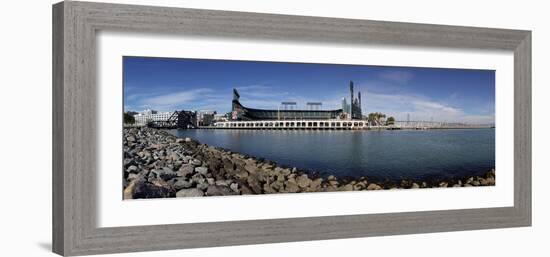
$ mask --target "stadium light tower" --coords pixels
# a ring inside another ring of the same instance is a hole
[[[309,102],[305,105],[307,105],[309,110],[320,110],[322,105],[322,102]]]
[[[296,102],[281,102],[281,104],[283,108],[283,110],[294,110],[297,104]]]

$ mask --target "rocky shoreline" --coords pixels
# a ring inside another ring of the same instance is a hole
[[[474,176],[460,179],[437,181],[421,181],[403,180],[399,183],[370,181],[367,177],[353,178],[338,178],[332,175],[325,178],[313,173],[280,166],[270,161],[233,152],[220,148],[206,145],[189,138],[178,138],[166,131],[147,128],[124,128],[123,149],[124,153],[123,164],[123,199],[186,197],[262,194],[312,192],[354,191],[369,190],[423,188],[488,186],[495,185],[495,169],[489,170],[482,176]]]

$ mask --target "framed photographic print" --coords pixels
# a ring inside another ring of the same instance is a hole
[[[526,226],[531,225],[531,31],[326,18],[67,1],[53,5],[53,186],[53,251],[62,255],[78,255],[358,237]]]

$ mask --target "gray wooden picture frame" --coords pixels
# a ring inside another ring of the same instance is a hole
[[[63,255],[79,255],[252,244],[420,233],[527,226],[531,225],[531,31],[434,25],[376,21],[189,9],[66,1],[53,5],[53,252]],[[181,224],[100,228],[96,226],[96,115],[96,33],[101,30],[143,32],[250,39],[360,44],[375,44],[514,51],[514,206],[510,207],[337,216]]]

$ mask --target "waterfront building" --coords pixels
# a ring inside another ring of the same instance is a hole
[[[144,126],[148,124],[149,122],[158,121],[165,121],[169,119],[172,116],[173,112],[158,112],[154,110],[148,109],[147,109],[142,112],[138,113],[134,115],[135,123],[135,125],[140,126]]]
[[[228,117],[227,114],[215,114],[214,117],[214,122],[222,122],[230,120],[226,117]]]
[[[342,99],[342,109],[345,113],[349,113],[350,111],[350,106],[347,102],[346,98],[344,96]]]
[[[208,126],[212,125],[214,121],[214,117],[217,113],[216,111],[208,110],[199,110],[201,111],[197,111],[197,122],[198,126]]]
[[[216,122],[213,128],[232,129],[266,129],[270,130],[274,129],[287,130],[345,130],[368,129],[368,122],[363,120],[354,120],[334,119],[330,120],[324,119],[305,119],[303,120],[268,120],[234,121]]]

